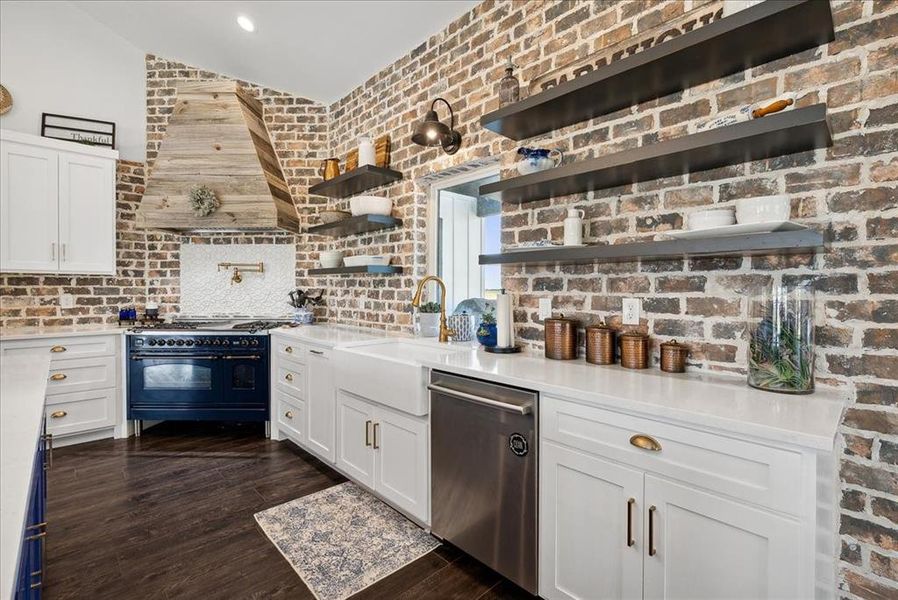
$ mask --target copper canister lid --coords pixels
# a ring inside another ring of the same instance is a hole
[[[661,343],[660,346],[662,349],[673,350],[679,350],[688,351],[688,346],[679,342],[675,340],[669,340],[669,341]]]
[[[648,339],[650,335],[634,330],[626,332],[620,334],[620,337],[624,338],[633,339]]]

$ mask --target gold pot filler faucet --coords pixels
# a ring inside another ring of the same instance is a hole
[[[438,277],[430,274],[420,281],[412,301],[412,306],[416,308],[420,307],[423,290],[426,283],[432,280],[436,282],[441,289],[440,306],[439,335],[439,342],[446,343],[449,341],[449,337],[455,334],[454,330],[447,328],[445,309],[446,301],[446,287],[443,281]]]

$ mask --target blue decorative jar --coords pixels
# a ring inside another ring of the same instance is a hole
[[[494,323],[481,323],[477,331],[477,338],[480,344],[487,347],[495,347],[497,344],[497,325]]]

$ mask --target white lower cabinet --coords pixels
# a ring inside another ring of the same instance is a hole
[[[688,429],[588,407],[545,396],[541,398],[540,533],[540,595],[545,599],[588,600],[623,598],[668,599],[731,599],[802,598],[814,596],[813,558],[814,554],[814,504],[803,491],[794,498],[793,514],[783,514],[772,506],[780,501],[774,493],[764,507],[720,493],[714,486],[720,465],[735,461],[732,448],[726,449],[725,439],[715,436],[706,440],[695,431],[692,449],[687,455],[682,444],[691,437]],[[619,461],[624,447],[615,445],[616,431],[630,426],[631,465]],[[607,417],[607,449],[615,458],[595,454],[596,443],[592,433],[599,430]],[[780,466],[756,461],[756,471],[781,475]],[[806,480],[800,467],[791,468],[786,453],[787,475],[799,482]],[[741,484],[747,472],[731,471],[735,484]],[[742,459],[767,455],[745,448]],[[708,472],[705,489],[693,473]],[[673,476],[686,474],[690,481],[678,483]]]
[[[335,395],[333,367],[330,360],[330,351],[322,348],[309,348],[307,354],[307,375],[308,389],[306,407],[307,416],[306,421],[306,431],[308,444],[311,450],[331,463],[335,462]]]
[[[120,349],[122,341],[120,332],[113,332],[78,336],[53,338],[43,337],[0,341],[0,360],[10,356],[20,356],[29,353],[48,353],[51,357],[45,401],[47,431],[54,436],[54,443],[62,445],[113,436],[114,429],[122,418],[121,371]]]
[[[373,404],[342,391],[337,391],[337,437],[338,449],[336,459],[337,466],[353,479],[371,488],[374,486],[375,455],[373,451],[372,433],[375,408]]]
[[[306,440],[305,425],[305,401],[293,396],[282,390],[278,389],[275,393],[277,409],[277,413],[273,420],[275,421],[278,428],[288,434],[296,442],[303,445]]]
[[[652,519],[646,523],[645,599],[673,598],[708,599],[728,598],[751,600],[763,598],[803,598],[798,588],[800,528],[796,521],[706,492],[694,489],[650,475],[645,475],[645,519]]]
[[[540,569],[541,573],[540,592],[544,598],[583,599],[643,598],[643,544],[641,538],[642,527],[639,513],[642,509],[643,473],[626,467],[547,442],[541,445],[541,460]]]
[[[408,514],[426,522],[428,517],[428,431],[426,419],[412,416],[384,407],[340,390],[337,393],[337,466],[353,479],[372,489],[394,505]]]

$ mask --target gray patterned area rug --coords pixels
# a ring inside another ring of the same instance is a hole
[[[372,495],[352,483],[347,482],[255,514],[255,518],[264,532],[319,600],[343,600],[435,549],[440,543],[416,525]]]

